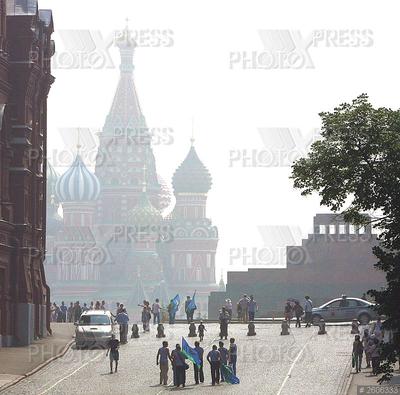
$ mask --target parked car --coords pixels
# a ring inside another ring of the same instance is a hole
[[[100,345],[104,347],[111,338],[111,334],[115,333],[116,327],[113,321],[111,313],[109,311],[97,310],[90,310],[82,313],[79,321],[75,323],[76,327],[75,334],[75,343],[78,348],[86,346]]]
[[[344,303],[342,298],[336,298],[318,307],[312,309],[313,324],[318,324],[321,318],[328,322],[347,322],[352,320],[355,318],[362,324],[367,324],[372,320],[378,319],[378,315],[374,309],[374,304],[358,298],[347,297]]]

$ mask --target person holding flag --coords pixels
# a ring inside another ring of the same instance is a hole
[[[200,374],[200,382],[204,383],[203,364],[203,356],[204,350],[200,346],[198,341],[195,342],[195,348],[191,348],[183,336],[182,338],[182,352],[187,359],[191,361],[194,365],[194,370],[195,380],[196,384],[199,384],[199,372]]]
[[[185,310],[187,318],[187,323],[190,324],[193,320],[194,311],[198,308],[197,307],[195,301],[195,299],[196,291],[195,291],[192,298],[189,296],[187,296],[187,300],[185,302]]]
[[[202,384],[204,381],[203,362],[204,349],[201,347],[199,341],[195,341],[195,347],[194,349],[197,353],[199,357],[201,364],[199,367],[197,364],[194,364],[194,371],[195,383],[199,385],[199,380]]]
[[[180,303],[180,298],[178,293],[170,302],[167,308],[167,310],[169,314],[169,324],[174,324],[175,322],[175,318],[177,310],[178,311]]]

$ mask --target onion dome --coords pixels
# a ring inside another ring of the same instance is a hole
[[[206,193],[210,190],[212,183],[212,179],[208,170],[199,158],[193,145],[192,145],[188,154],[184,160],[175,172],[172,181],[175,194],[176,193]]]
[[[128,214],[128,222],[132,225],[140,227],[155,226],[160,224],[162,218],[160,212],[152,204],[148,197],[146,191],[143,191],[141,195],[137,206],[132,210]]]
[[[79,154],[78,153],[72,165],[57,181],[55,190],[57,198],[62,202],[92,201],[98,198],[100,190],[100,184],[97,177],[89,171],[83,162]]]

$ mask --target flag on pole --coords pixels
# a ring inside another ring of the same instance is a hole
[[[187,310],[189,311],[193,311],[197,309],[197,307],[195,301],[195,296],[197,291],[195,291],[192,298],[191,299],[187,306]]]
[[[236,376],[234,374],[232,369],[229,365],[221,364],[220,369],[223,374],[225,381],[231,384],[239,384],[240,382],[239,378]]]
[[[201,366],[201,361],[199,356],[197,352],[194,348],[190,347],[186,340],[182,336],[182,351],[185,356],[192,362],[198,366]]]
[[[176,313],[178,311],[180,303],[180,298],[178,293],[173,299],[172,301],[173,305],[173,312]]]

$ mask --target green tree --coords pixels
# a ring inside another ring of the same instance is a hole
[[[322,121],[321,139],[313,144],[307,157],[299,159],[293,164],[291,177],[294,182],[294,187],[300,189],[303,196],[317,192],[320,197],[320,204],[328,207],[333,211],[342,213],[346,221],[361,226],[370,222],[378,231],[379,246],[373,248],[373,252],[377,258],[376,268],[385,272],[387,284],[383,290],[370,290],[369,294],[376,299],[378,313],[385,316],[384,328],[399,332],[400,324],[400,110],[392,110],[388,108],[374,108],[369,102],[367,94],[362,94],[350,103],[341,104],[331,112],[319,113]],[[390,379],[395,361],[400,355],[399,343],[395,340],[393,344],[383,346],[383,361],[380,370],[383,375],[380,382]],[[372,213],[371,219],[365,216],[366,212]]]

